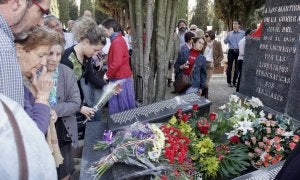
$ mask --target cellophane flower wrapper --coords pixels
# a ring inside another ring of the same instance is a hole
[[[109,82],[108,84],[103,87],[103,91],[100,97],[97,101],[93,108],[97,110],[101,109],[109,100],[110,98],[122,89],[122,86],[124,82],[124,80],[120,80],[113,82]]]
[[[171,169],[168,165],[164,166],[164,163],[159,161],[163,149],[165,145],[165,138],[163,132],[154,124],[153,124],[136,122],[128,127],[118,130],[113,136],[111,142],[105,140],[97,143],[95,146],[101,144],[105,144],[108,146],[103,146],[103,148],[111,147],[111,153],[107,156],[102,158],[97,162],[93,165],[92,170],[96,171],[96,177],[99,178],[103,175],[103,173],[109,169],[114,163],[119,162],[140,167],[145,170],[134,173],[137,175],[157,174],[164,169]],[[160,163],[159,166],[156,164]],[[134,176],[134,174],[131,175]]]

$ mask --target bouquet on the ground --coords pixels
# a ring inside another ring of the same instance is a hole
[[[297,131],[293,126],[290,120],[282,115],[278,115],[276,116],[269,113],[266,115],[264,111],[259,108],[263,106],[261,101],[257,98],[252,97],[250,100],[241,100],[239,97],[232,95],[228,104],[220,108],[231,117],[229,119],[233,126],[233,130],[230,131],[227,135],[229,140],[234,143],[240,143],[246,145],[248,148],[248,155],[250,159],[251,164],[256,168],[265,167],[275,164],[280,161],[286,158],[289,153],[296,145],[299,139],[298,135],[293,133]]]
[[[159,128],[159,127],[154,124],[135,122],[135,123],[125,128],[120,130],[115,134],[110,131],[105,131],[103,135],[103,141],[99,142],[93,146],[95,150],[100,149],[111,148],[111,152],[108,156],[104,157],[98,162],[94,164],[92,169],[96,171],[96,175],[99,179],[103,174],[106,171],[116,162],[122,162],[131,165],[139,166],[141,168],[153,170],[152,172],[146,171],[154,174],[159,175],[161,171],[168,168],[163,163],[158,166],[156,164],[161,156],[162,152],[165,147],[165,137],[163,132]]]
[[[244,121],[237,124],[234,130],[229,134],[229,138],[233,140],[234,139],[244,144],[248,147],[249,151],[248,155],[251,160],[251,164],[256,168],[265,167],[275,164],[287,157],[291,150],[293,150],[299,140],[299,135],[294,133],[293,127],[290,121],[286,118],[281,115],[279,116],[275,116],[269,113],[266,117],[262,117],[257,119],[252,122],[249,121],[247,122]]]

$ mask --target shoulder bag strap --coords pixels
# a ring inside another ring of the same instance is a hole
[[[16,120],[13,114],[6,104],[0,101],[1,102],[8,117],[9,121],[12,126],[13,131],[16,143],[18,153],[19,167],[19,179],[22,180],[28,180],[28,167],[26,155],[23,139],[18,125]]]

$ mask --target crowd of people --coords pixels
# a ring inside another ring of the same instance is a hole
[[[178,47],[177,51],[178,55],[174,64],[175,81],[174,84],[175,90],[172,92],[181,94],[195,92],[202,96],[208,97],[209,83],[215,69],[221,66],[221,62],[224,58],[221,42],[217,41],[215,32],[212,30],[208,30],[205,32],[194,24],[190,25],[189,29],[186,20],[181,19],[178,21],[175,42],[177,41]],[[228,87],[235,87],[237,92],[239,91],[242,69],[242,65],[244,57],[245,41],[245,37],[256,33],[248,29],[245,31],[241,30],[241,24],[239,20],[233,20],[232,26],[233,30],[228,33],[223,43],[228,44],[227,63],[227,67],[226,72]],[[186,86],[183,82],[186,77],[188,75],[191,81],[189,86]],[[200,44],[203,40],[203,46],[199,49],[197,44],[200,37]],[[204,59],[201,64],[195,63],[195,59],[200,59]],[[178,84],[183,84],[184,88],[177,88]],[[197,72],[200,67],[200,72]],[[199,73],[198,76],[194,73]]]
[[[0,89],[0,112],[1,116],[0,129],[0,139],[4,148],[0,154],[0,175],[5,179],[19,179],[23,177],[31,179],[69,179],[74,169],[73,158],[73,149],[78,146],[78,131],[77,122],[79,117],[97,121],[101,120],[101,110],[92,108],[102,93],[103,87],[108,83],[112,83],[122,80],[121,91],[110,99],[108,105],[110,114],[116,113],[135,108],[135,97],[130,58],[132,47],[130,25],[126,29],[127,35],[115,19],[109,18],[98,24],[92,17],[91,12],[87,11],[77,20],[68,20],[68,30],[64,30],[62,24],[58,18],[49,14],[50,0],[0,0]],[[215,38],[215,32],[211,30],[205,32],[193,24],[188,28],[187,22],[181,18],[177,25],[178,31],[174,35],[175,45],[174,62],[175,81],[184,76],[188,76],[192,84],[179,93],[194,93],[208,97],[209,82],[215,68],[220,66],[223,56],[222,45]],[[233,62],[237,63],[237,59],[242,60],[243,53],[239,53],[238,48],[242,49],[244,42],[238,43],[244,36],[245,32],[241,31],[239,21],[234,21],[233,25],[234,31],[229,33],[224,42],[229,43],[227,81],[229,86],[235,86],[238,75],[237,70],[231,82],[231,71]],[[241,69],[241,62],[237,66],[236,70]]]

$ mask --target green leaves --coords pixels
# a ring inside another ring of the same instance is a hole
[[[229,179],[237,176],[241,173],[240,172],[245,170],[250,166],[248,154],[248,150],[246,146],[242,145],[236,145],[230,147],[230,154],[227,154],[221,161],[219,167],[220,165],[219,172],[220,176],[226,179]]]

